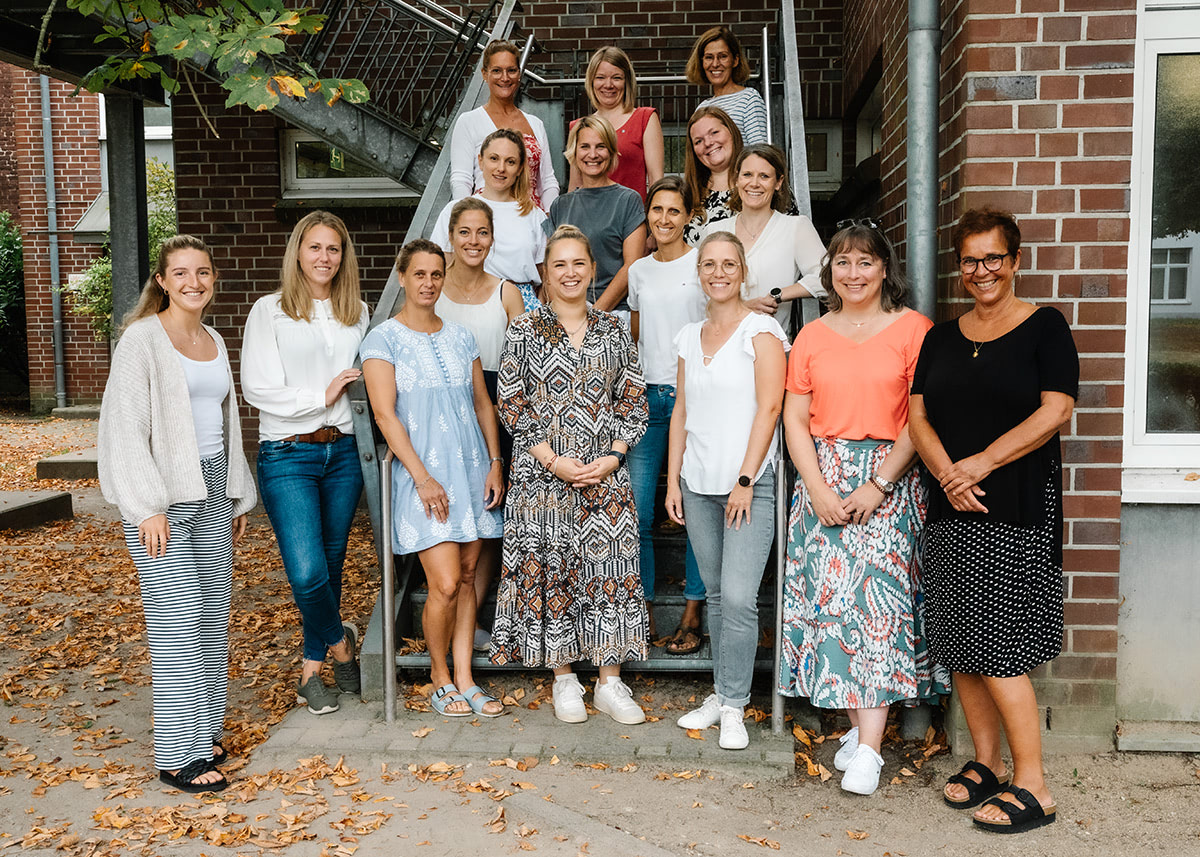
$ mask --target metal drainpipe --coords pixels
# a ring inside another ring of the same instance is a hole
[[[60,288],[60,259],[59,254],[55,167],[53,153],[53,139],[49,77],[40,74],[42,137],[45,168],[45,186],[46,196],[52,306],[52,334],[54,354],[56,407],[60,408],[67,407],[63,334],[62,303]]]
[[[907,271],[913,287],[916,309],[930,318],[934,318],[937,300],[937,236],[939,189],[938,155],[939,103],[939,62],[941,37],[938,0],[910,0],[908,38],[907,191]]]

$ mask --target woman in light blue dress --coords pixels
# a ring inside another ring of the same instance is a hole
[[[497,417],[485,387],[476,339],[464,326],[437,317],[435,309],[444,278],[445,262],[441,248],[428,240],[407,243],[398,256],[397,267],[407,298],[401,312],[369,333],[360,348],[363,373],[376,421],[396,459],[392,472],[393,552],[400,554],[417,553],[425,571],[429,589],[422,620],[431,666],[433,708],[445,717],[498,716],[505,711],[501,703],[477,686],[472,677],[471,660],[475,622],[474,575],[483,539],[502,537],[503,520],[498,508],[504,494]],[[449,649],[454,655],[453,681],[445,658]]]

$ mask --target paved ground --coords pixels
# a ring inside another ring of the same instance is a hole
[[[831,770],[836,721],[792,747],[754,726],[751,752],[719,751],[715,729],[691,738],[672,724],[675,717],[707,692],[704,677],[631,679],[635,693],[658,721],[620,728],[601,715],[580,726],[554,721],[544,674],[509,673],[483,677],[513,702],[509,716],[495,720],[442,718],[428,712],[420,676],[404,676],[403,706],[394,724],[385,724],[381,705],[344,696],[342,710],[319,719],[291,704],[299,638],[269,529],[260,514],[236,561],[229,746],[236,753],[229,791],[199,798],[163,790],[152,766],[148,664],[132,567],[94,482],[55,484],[73,493],[78,518],[69,524],[0,533],[0,836],[0,851],[34,849],[69,855],[408,855],[506,854],[534,851],[551,855],[748,855],[770,852],[856,857],[939,855],[1200,855],[1200,757],[1174,754],[1067,755],[1047,758],[1047,774],[1059,805],[1059,823],[1027,837],[1000,837],[972,829],[968,816],[943,806],[939,786],[963,761],[944,752],[938,740],[889,743],[884,785],[869,799],[842,793]],[[28,457],[90,444],[87,426],[0,420],[0,471],[8,488],[27,487]],[[353,535],[347,573],[347,612],[363,622],[374,599],[369,532],[360,526]],[[793,749],[803,753],[797,770],[786,764]],[[765,707],[765,688],[758,687],[754,704]]]

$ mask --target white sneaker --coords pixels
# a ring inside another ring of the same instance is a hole
[[[715,693],[709,695],[704,701],[700,707],[684,714],[677,719],[677,726],[686,729],[706,729],[720,722],[721,716],[720,711],[721,707]]]
[[[595,708],[611,716],[616,722],[629,725],[644,723],[646,718],[644,710],[632,699],[632,691],[619,677],[611,676],[603,683],[598,680],[595,688],[593,704]]]
[[[744,723],[744,707],[740,706],[736,707],[723,705],[720,708],[720,731],[719,746],[724,749],[731,750],[738,750],[745,749],[749,743],[748,735]]]
[[[556,718],[566,723],[579,723],[584,722],[589,718],[583,701],[584,689],[573,672],[555,679],[552,691],[554,709]]]
[[[884,761],[880,755],[867,745],[860,744],[849,763],[841,781],[841,788],[846,791],[862,795],[871,795],[877,790],[881,770]]]
[[[858,727],[852,727],[848,732],[838,739],[841,745],[834,758],[834,768],[839,771],[845,772],[859,745],[859,732]]]

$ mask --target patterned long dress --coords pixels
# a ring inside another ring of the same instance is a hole
[[[518,661],[528,666],[555,667],[586,659],[597,665],[613,665],[647,656],[648,620],[640,577],[637,517],[627,469],[623,464],[600,485],[577,489],[552,474],[527,451],[539,443],[548,442],[556,454],[589,462],[607,453],[616,439],[634,446],[646,429],[648,409],[642,373],[631,337],[617,317],[590,309],[582,347],[576,351],[550,305],[514,319],[508,330],[498,380],[499,415],[515,438],[510,488],[506,499],[503,564],[492,636],[491,660],[498,665]]]

